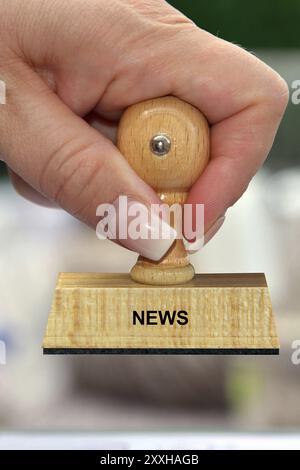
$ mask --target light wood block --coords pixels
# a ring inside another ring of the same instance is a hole
[[[136,283],[126,274],[68,273],[60,273],[43,343],[44,353],[49,354],[77,353],[146,354],[279,354],[279,343],[267,284],[264,274],[200,274],[188,283],[174,286],[153,286]],[[133,324],[133,310],[140,313],[147,310],[176,312],[183,311],[187,312],[188,324],[179,325],[175,320],[174,324],[160,324],[159,314],[152,314],[152,322],[158,317],[157,324],[147,325]]]

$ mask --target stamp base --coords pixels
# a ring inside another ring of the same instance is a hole
[[[279,343],[268,288],[264,274],[199,274],[189,283],[173,286],[153,286],[136,283],[126,274],[68,273],[60,273],[58,280],[43,343],[44,354],[224,354],[228,355],[237,354],[279,354]],[[184,311],[187,323],[183,324],[177,314]],[[137,313],[134,325],[133,311]]]

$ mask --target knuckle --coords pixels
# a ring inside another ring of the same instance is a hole
[[[273,100],[274,106],[280,112],[284,112],[289,100],[289,88],[287,82],[276,72],[272,70],[272,75],[270,81],[270,95]]]
[[[243,70],[247,70],[247,74],[248,78],[252,84],[251,87],[253,90],[253,101],[263,99],[261,100],[270,103],[274,109],[282,113],[285,109],[289,99],[289,89],[287,84],[281,75],[257,57],[240,47],[233,44],[223,44],[223,48],[228,49],[227,52],[237,60],[240,64],[244,64]],[[249,67],[245,67],[246,63]]]
[[[88,162],[84,159],[77,159],[77,162],[73,165],[73,170],[70,175],[62,179],[54,198],[54,202],[60,206],[66,209],[75,216],[83,218],[83,213],[90,205],[91,194],[88,188],[93,186],[93,180],[96,179],[99,174],[102,170],[103,165],[103,161],[94,159]]]
[[[89,193],[87,189],[92,182],[102,170],[104,163],[104,159],[99,156],[99,145],[96,141],[87,144],[77,143],[74,147],[74,142],[64,145],[53,154],[44,168],[40,178],[40,188],[42,193],[47,195],[51,200],[71,213],[80,213],[82,207],[88,203],[87,198]]]

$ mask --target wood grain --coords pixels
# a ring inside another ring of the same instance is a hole
[[[119,124],[117,144],[121,152],[138,175],[156,191],[163,202],[169,205],[176,203],[183,204],[192,185],[199,177],[207,165],[209,158],[209,126],[201,112],[189,104],[174,97],[168,96],[142,102],[128,108],[123,115]],[[138,282],[157,285],[180,284],[188,281],[194,277],[194,270],[188,259],[182,240],[177,240],[160,262],[153,262],[140,257],[131,272],[131,277]],[[150,144],[152,137],[159,134],[167,135],[171,141],[171,148],[168,154],[162,157],[156,155],[151,151]]]
[[[206,350],[279,350],[279,343],[268,288],[263,274],[214,274],[198,275],[188,283],[175,286],[147,286],[133,282],[127,274],[63,273],[59,277],[43,344],[45,350],[65,349],[72,350],[78,349],[89,350],[95,348],[101,350],[133,349]],[[184,310],[188,312],[189,321],[187,325],[132,325],[132,310],[140,311],[145,310]]]

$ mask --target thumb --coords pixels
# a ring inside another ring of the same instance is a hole
[[[148,206],[159,201],[154,191],[138,177],[111,141],[107,139],[70,110],[31,68],[22,62],[14,62],[6,72],[7,104],[0,107],[0,152],[11,169],[37,191],[73,215],[92,227],[96,227],[98,220],[96,214],[97,207],[102,203],[113,203],[121,195],[127,195],[132,200],[143,203]],[[171,246],[173,239],[123,240],[119,243],[152,259],[160,259]],[[126,213],[118,216],[125,217]]]

